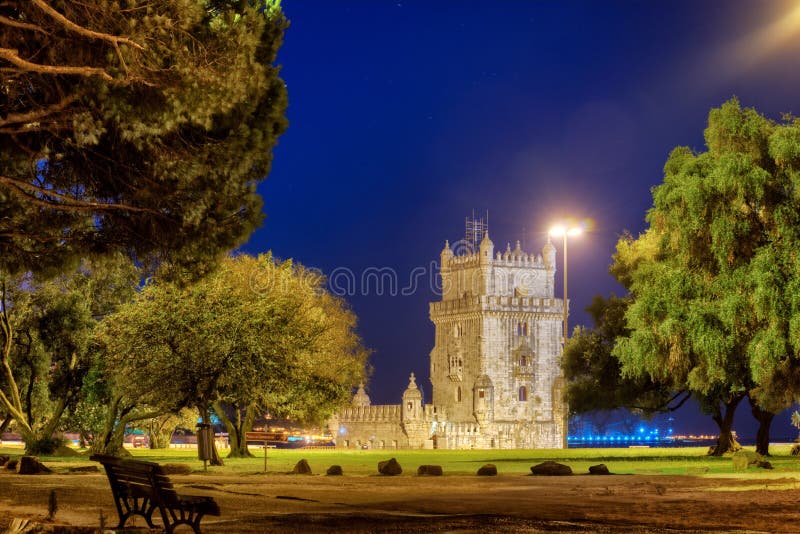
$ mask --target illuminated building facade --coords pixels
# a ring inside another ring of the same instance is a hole
[[[332,430],[336,429],[337,446],[388,448],[561,448],[566,446],[566,407],[562,401],[564,383],[560,370],[563,300],[554,297],[555,247],[548,241],[539,255],[524,253],[518,241],[515,248],[495,253],[487,228],[483,228],[462,254],[446,243],[441,255],[442,300],[430,303],[430,317],[435,326],[434,346],[430,354],[430,374],[433,391],[433,403],[424,406],[413,373],[400,405],[373,406],[361,387],[351,405],[331,421]]]

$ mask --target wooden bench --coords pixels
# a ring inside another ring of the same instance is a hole
[[[201,534],[199,525],[204,515],[220,516],[219,507],[212,497],[202,496],[178,495],[168,477],[157,463],[137,460],[124,459],[103,455],[94,455],[89,459],[99,462],[104,466],[111,488],[120,520],[116,528],[123,529],[128,519],[136,514],[142,516],[150,528],[154,527],[152,517],[155,510],[159,510],[167,534],[172,534],[176,526],[182,524],[189,525],[196,534]]]

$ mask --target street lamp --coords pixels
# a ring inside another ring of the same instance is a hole
[[[583,230],[578,226],[568,228],[562,225],[551,227],[549,234],[554,237],[563,236],[563,245],[564,283],[563,316],[563,350],[565,350],[568,338],[568,309],[567,305],[568,285],[568,268],[567,270],[568,251],[567,240],[568,236],[576,236],[581,234]]]

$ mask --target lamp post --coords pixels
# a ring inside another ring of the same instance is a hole
[[[565,350],[568,338],[568,260],[568,236],[576,236],[582,234],[582,228],[578,226],[568,228],[562,225],[558,225],[550,229],[549,234],[554,237],[563,236],[563,249],[564,279],[563,318],[563,347],[562,351]]]

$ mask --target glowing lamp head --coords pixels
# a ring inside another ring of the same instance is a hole
[[[553,237],[572,236],[576,236],[582,234],[583,230],[580,226],[576,226],[571,228],[567,228],[562,225],[558,225],[553,227],[549,231],[549,235]]]

